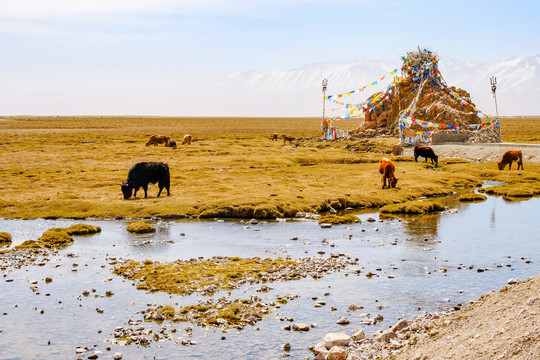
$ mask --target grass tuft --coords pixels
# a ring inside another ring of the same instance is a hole
[[[382,213],[397,213],[416,214],[420,214],[432,212],[441,211],[445,209],[444,205],[434,201],[420,201],[416,200],[398,204],[387,205],[383,207],[380,211]]]
[[[319,220],[319,224],[326,223],[333,224],[331,225],[348,224],[357,223],[361,221],[357,216],[349,214],[345,215],[328,215],[322,216]]]
[[[481,194],[475,193],[466,193],[468,194],[463,194],[458,197],[458,201],[463,202],[464,202],[485,201],[487,198],[486,196]]]
[[[142,221],[138,221],[138,222],[131,223],[127,226],[127,230],[128,232],[139,233],[152,233],[156,231],[156,229],[153,225],[149,224],[146,223]]]
[[[0,232],[0,246],[8,245],[11,244],[12,240],[12,235],[6,232]]]

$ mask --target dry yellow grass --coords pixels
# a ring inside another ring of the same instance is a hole
[[[540,118],[536,117],[529,118],[504,118],[500,120],[501,126],[501,134],[504,142],[525,143],[540,143]]]
[[[63,217],[76,218],[105,217],[218,217],[272,218],[278,216],[292,216],[298,211],[324,211],[330,208],[371,207],[402,202],[419,197],[448,193],[455,187],[478,186],[483,178],[518,183],[523,180],[535,182],[540,178],[540,166],[530,163],[524,172],[498,172],[495,163],[480,164],[458,163],[442,166],[437,171],[413,162],[411,158],[390,156],[396,163],[396,174],[399,179],[398,188],[381,190],[381,179],[376,165],[382,154],[376,153],[388,148],[398,139],[387,138],[353,142],[319,142],[320,118],[176,118],[154,117],[14,117],[0,119],[0,180],[3,185],[0,191],[0,217],[15,218]],[[123,201],[120,185],[133,165],[142,161],[159,161],[168,163],[171,171],[171,196],[156,198],[158,185],[150,185],[148,199],[140,198]],[[185,133],[193,134],[194,140],[191,145],[179,145],[178,149],[144,146],[151,134],[166,134],[179,143]],[[275,132],[301,138],[301,147],[284,145],[282,139],[271,141],[269,136]]]

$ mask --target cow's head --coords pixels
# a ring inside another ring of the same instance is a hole
[[[127,183],[123,183],[122,182],[121,187],[123,193],[124,199],[128,199],[132,196],[133,188],[132,186]]]
[[[391,182],[390,186],[393,188],[395,188],[397,184],[398,180],[398,179],[394,177],[393,179],[389,179],[390,184]]]

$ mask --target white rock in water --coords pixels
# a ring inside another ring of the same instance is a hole
[[[371,222],[375,222],[376,221],[370,214],[366,220],[366,221]]]
[[[250,222],[250,224],[255,225],[259,223],[257,219],[251,219]]]
[[[349,345],[351,341],[351,337],[348,335],[344,333],[328,333],[323,339],[323,343],[326,348],[330,349],[335,346],[347,346]]]
[[[332,224],[328,223],[321,223],[320,226],[322,228],[331,228],[332,226]]]
[[[508,284],[515,284],[520,281],[519,280],[518,278],[511,278],[508,280]]]
[[[119,360],[122,359],[123,355],[122,353],[118,352],[117,351],[114,355],[113,359],[115,360]]]
[[[353,333],[352,338],[355,341],[357,341],[365,338],[365,334],[364,334],[363,330],[359,329]]]

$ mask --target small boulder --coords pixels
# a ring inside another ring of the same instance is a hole
[[[323,345],[328,349],[330,349],[335,346],[348,346],[352,340],[350,336],[344,333],[328,333],[323,339]]]
[[[359,329],[355,331],[352,336],[352,340],[357,341],[365,338],[365,334],[364,334],[363,330]]]
[[[336,323],[340,325],[346,325],[350,324],[351,321],[348,318],[344,317],[340,317],[340,318]]]
[[[335,346],[330,349],[330,350],[326,357],[327,360],[343,360],[347,359],[347,350],[345,347],[341,346]]]
[[[383,342],[387,342],[391,339],[396,338],[397,335],[391,330],[386,330],[376,336],[376,340],[379,341]]]
[[[309,331],[309,325],[302,323],[298,323],[293,325],[293,330],[296,331]]]

